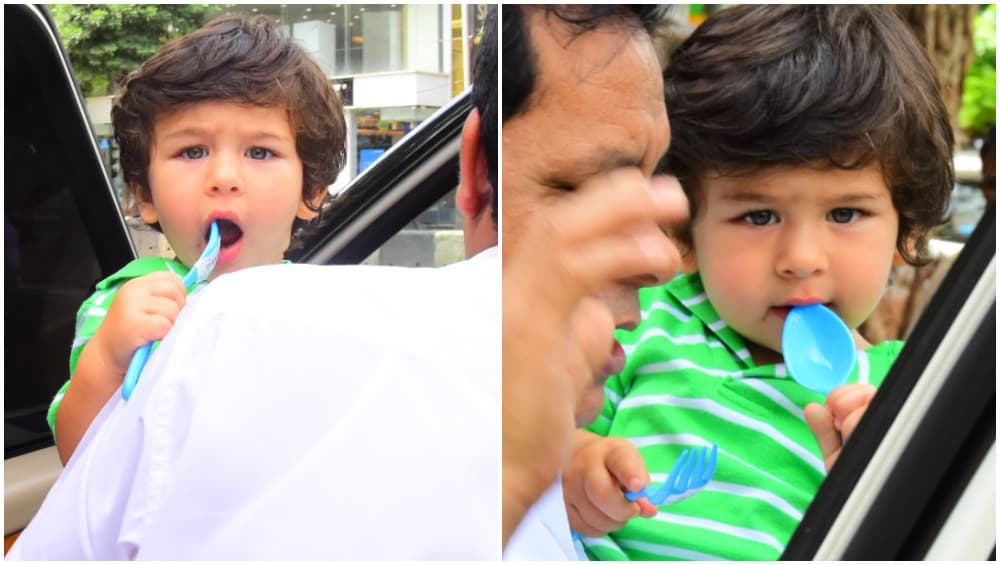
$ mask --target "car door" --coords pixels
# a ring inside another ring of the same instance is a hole
[[[69,348],[73,338],[76,311],[97,282],[136,256],[100,155],[80,94],[47,11],[36,6],[4,6],[5,103],[4,107],[5,335],[5,445],[5,535],[24,527],[61,468],[45,418],[49,401],[67,377]]]
[[[5,21],[5,335],[5,552],[16,534],[30,521],[61,468],[45,418],[52,396],[67,378],[68,360],[77,309],[97,283],[136,256],[84,107],[83,99],[50,16],[44,7],[5,5]],[[352,182],[331,205],[322,224],[304,237],[304,245],[289,258],[316,264],[358,263],[367,258],[431,206],[447,196],[457,186],[459,137],[471,104],[468,90],[417,127]]]

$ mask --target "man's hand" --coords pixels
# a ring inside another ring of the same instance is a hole
[[[569,459],[579,403],[596,389],[601,392],[613,343],[614,320],[608,306],[594,297],[614,281],[638,276],[667,281],[680,265],[680,255],[659,226],[679,222],[687,216],[687,203],[676,179],[647,179],[636,169],[621,169],[590,178],[537,216],[528,232],[520,235],[517,250],[506,253],[503,268],[503,544],[534,501],[549,486]]]
[[[656,508],[645,498],[630,503],[624,496],[624,491],[637,491],[649,485],[649,478],[645,463],[636,447],[626,439],[601,437],[582,430],[577,431],[577,439],[574,453],[563,475],[564,498],[571,528],[578,533],[593,537],[603,536],[624,526],[626,521],[638,515],[649,517],[656,514]]]
[[[876,391],[875,387],[867,384],[851,383],[836,388],[828,395],[825,406],[815,403],[808,404],[805,408],[805,415],[811,430],[819,443],[826,467],[829,472],[838,457],[843,445],[852,433],[863,415]]]

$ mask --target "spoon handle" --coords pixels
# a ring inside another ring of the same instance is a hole
[[[139,377],[148,359],[152,346],[152,342],[149,342],[137,349],[130,363],[123,381],[122,390],[123,399],[128,401],[137,383]]]
[[[206,247],[199,258],[186,275],[182,279],[182,284],[186,288],[207,278],[216,265],[220,249],[220,237],[217,222],[213,221],[210,227],[210,233]],[[122,387],[122,396],[125,401],[129,400],[150,354],[153,341],[142,346],[136,350],[126,372]]]

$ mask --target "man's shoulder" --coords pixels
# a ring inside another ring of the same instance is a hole
[[[469,316],[492,315],[494,308],[499,312],[500,276],[498,262],[475,258],[440,268],[421,268],[355,265],[334,266],[291,264],[256,267],[221,276],[191,298],[185,310],[192,310],[191,315],[239,317],[303,323],[308,320],[318,323],[356,324],[367,327],[379,319],[403,320],[409,317],[446,318],[456,316],[463,310]]]

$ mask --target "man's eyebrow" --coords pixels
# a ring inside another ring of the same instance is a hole
[[[611,149],[603,147],[599,147],[575,162],[580,165],[567,172],[565,167],[560,171],[549,175],[544,179],[545,185],[567,190],[571,190],[591,176],[619,168],[640,167],[642,163],[642,156],[626,152],[619,149]]]

